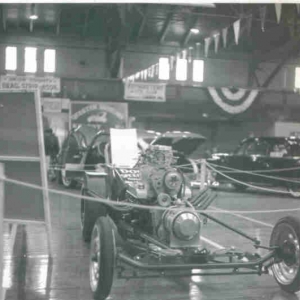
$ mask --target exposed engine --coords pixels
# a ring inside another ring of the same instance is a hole
[[[154,145],[149,147],[143,156],[138,168],[133,172],[134,176],[130,178],[126,175],[126,179],[123,177],[127,184],[125,196],[122,200],[124,201],[124,208],[131,209],[130,206],[126,206],[127,202],[145,204],[150,206],[153,205],[164,207],[165,210],[150,209],[150,213],[139,215],[139,227],[144,227],[151,219],[151,234],[155,235],[158,239],[170,246],[175,248],[182,247],[195,247],[199,245],[201,222],[199,217],[192,205],[188,202],[188,198],[191,196],[191,192],[185,181],[184,175],[178,170],[172,166],[174,160],[172,148],[167,146]]]

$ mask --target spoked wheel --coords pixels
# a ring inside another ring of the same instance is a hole
[[[76,185],[77,184],[76,181],[66,177],[65,170],[61,170],[61,181],[64,186],[64,187],[69,188],[74,188]]]
[[[100,300],[105,300],[110,293],[112,285],[113,279],[114,270],[115,262],[115,239],[112,227],[110,223],[108,218],[103,216],[98,218],[95,224],[93,229],[91,238],[90,259],[89,273],[90,275],[90,285],[95,299]]]
[[[279,248],[272,267],[273,273],[276,280],[280,286],[283,290],[290,293],[294,293],[300,290],[300,220],[294,217],[288,216],[280,219],[274,227],[271,235],[270,242],[270,246],[278,246]]]

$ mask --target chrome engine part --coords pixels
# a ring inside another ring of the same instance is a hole
[[[152,217],[152,222],[154,226],[154,233],[158,238],[160,240],[166,243],[171,247],[176,248],[192,247],[196,247],[199,245],[200,237],[201,225],[201,221],[197,213],[192,209],[181,204],[180,205],[172,206],[168,208],[164,211],[153,210],[151,213]]]

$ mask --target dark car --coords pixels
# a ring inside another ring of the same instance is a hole
[[[278,187],[284,187],[288,189],[293,196],[298,196],[300,189],[300,139],[291,137],[252,137],[243,140],[233,153],[229,154],[222,153],[213,155],[212,158],[208,159],[208,163],[212,163],[212,166],[217,165],[216,169],[225,175],[218,173],[214,176],[217,182],[230,182],[237,190],[244,190],[248,186],[236,181],[257,185],[266,185]],[[231,180],[232,178],[238,181]]]
[[[68,188],[75,187],[77,184],[78,175],[82,174],[81,173],[83,156],[92,140],[97,133],[97,129],[91,126],[85,125],[80,126],[71,130],[62,145],[61,150],[57,156],[57,160],[56,171],[58,182],[62,184]]]
[[[259,240],[204,212],[216,197],[217,193],[207,187],[192,197],[190,184],[185,175],[176,166],[177,156],[171,146],[155,144],[149,145],[137,158],[137,162],[128,167],[116,164],[120,157],[126,156],[125,150],[118,154],[113,151],[114,145],[109,132],[98,132],[87,151],[84,160],[83,182],[81,192],[81,209],[80,214],[82,235],[85,242],[90,242],[89,272],[89,280],[94,299],[106,300],[110,293],[114,277],[125,279],[148,278],[167,276],[195,276],[216,275],[269,274],[271,267],[275,278],[283,290],[296,293],[300,288],[299,277],[300,271],[297,247],[300,241],[300,220],[288,217],[281,219],[273,228],[269,247],[261,245]],[[235,251],[233,247],[219,251],[208,251],[201,242],[201,233],[207,225],[207,218],[253,242],[256,249],[261,247],[267,250],[264,256],[254,253]],[[170,143],[176,145],[176,140],[171,138]]]

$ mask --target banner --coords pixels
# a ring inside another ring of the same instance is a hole
[[[264,33],[265,29],[265,23],[267,8],[266,6],[262,6],[261,8],[260,6],[260,12],[261,24],[261,28]]]
[[[220,34],[219,33],[215,35],[214,34],[215,48],[215,53],[219,52],[218,51],[218,48],[219,44]]]
[[[128,107],[127,103],[113,102],[83,102],[71,101],[71,127],[75,128],[82,124],[91,126],[96,128],[99,130],[107,130],[111,128],[126,128],[128,121]]]
[[[207,37],[206,39],[205,37],[205,57],[209,56],[208,55],[208,52],[211,41],[211,37]]]
[[[50,128],[54,131],[52,132],[58,137],[60,148],[63,142],[67,136],[70,129],[70,100],[61,98],[41,98],[44,125],[44,129]]]
[[[281,18],[281,14],[282,4],[280,3],[275,3],[275,8],[277,20],[277,23],[279,23]]]
[[[228,26],[227,28],[223,28],[222,31],[222,35],[224,48],[226,48],[227,44],[227,40]]]
[[[234,22],[233,25],[235,39],[235,43],[238,44],[240,31],[240,21],[242,20],[238,20]]]
[[[124,92],[124,99],[128,100],[143,101],[164,102],[166,101],[166,85],[162,83],[151,83],[131,82],[127,82],[125,83]]]
[[[5,90],[15,90],[32,91],[40,89],[41,93],[59,93],[61,90],[60,78],[50,77],[38,77],[24,76],[8,75],[0,76],[0,89]]]
[[[214,102],[221,108],[228,113],[233,114],[238,114],[243,112],[247,110],[252,104],[256,98],[258,94],[258,90],[233,89],[227,88],[226,87],[222,88],[208,87],[208,91]]]

